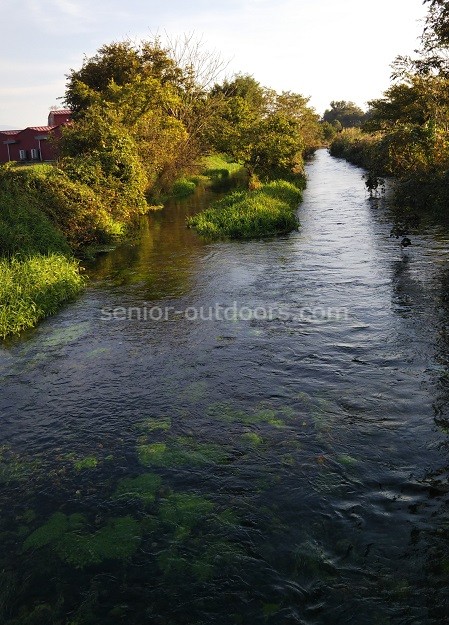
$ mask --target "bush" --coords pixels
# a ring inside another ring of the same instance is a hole
[[[54,252],[61,252],[65,254],[70,254],[70,248],[62,233],[56,229],[47,216],[38,208],[37,203],[29,194],[22,194],[10,184],[5,183],[5,177],[0,175],[0,256],[10,256],[21,253],[27,256],[35,252],[43,254]]]
[[[23,330],[34,326],[42,318],[56,312],[64,302],[71,300],[83,288],[83,279],[79,273],[78,263],[60,254],[43,255],[39,254],[26,259],[22,258],[0,259],[0,274],[2,278],[0,285],[0,338],[4,338],[10,334],[18,334]]]
[[[350,128],[344,130],[335,137],[330,146],[330,154],[335,157],[343,158],[356,165],[362,167],[369,169],[373,169],[373,164],[376,158],[376,149],[380,140],[380,136],[364,133],[359,128]]]
[[[20,240],[11,239],[7,245],[11,251],[26,252],[30,250],[42,252],[58,250],[68,252],[68,245],[73,251],[94,242],[107,242],[124,230],[124,224],[113,219],[109,211],[99,197],[86,185],[70,180],[66,174],[58,168],[48,165],[40,165],[32,167],[15,168],[7,166],[0,169],[0,206],[3,210],[1,217],[5,228],[6,220],[21,239],[27,238],[19,234],[22,227],[32,236],[25,250],[21,245]],[[35,243],[34,249],[32,244],[33,234],[28,227],[32,218],[38,216],[40,234],[34,237]],[[54,231],[50,236],[49,223],[53,225]],[[62,244],[58,248],[56,240],[57,236]],[[62,243],[62,235],[66,240],[66,245]],[[42,239],[42,244],[37,244],[37,239]],[[48,247],[46,248],[46,235]]]
[[[302,198],[302,190],[290,182],[282,181],[275,181],[264,185],[256,191],[240,191],[232,193],[215,203],[212,207],[201,212],[187,220],[188,226],[196,229],[200,235],[213,239],[225,238],[236,239],[248,239],[287,233],[298,228],[299,224],[295,211]]]

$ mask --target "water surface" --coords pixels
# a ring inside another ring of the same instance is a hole
[[[66,309],[0,350],[1,484],[1,621],[9,625],[27,623],[199,625],[280,624],[384,624],[435,625],[448,622],[449,534],[447,465],[449,272],[447,234],[429,225],[406,251],[390,236],[391,218],[386,200],[369,201],[359,169],[319,151],[308,168],[309,183],[299,213],[302,229],[286,237],[243,243],[205,243],[185,227],[185,218],[210,200],[208,193],[171,206],[143,222],[140,243],[124,245],[87,268],[91,281],[84,295]],[[246,320],[231,312],[226,320],[193,320],[194,310],[259,309],[259,318]],[[152,311],[169,307],[167,321],[136,319],[140,311]],[[313,322],[309,311],[331,310],[330,319]],[[117,308],[134,308],[128,320]],[[265,320],[260,307],[273,311]]]

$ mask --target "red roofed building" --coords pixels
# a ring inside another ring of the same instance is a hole
[[[11,161],[18,161],[22,163],[52,161],[56,159],[58,155],[57,141],[61,136],[62,127],[71,122],[71,111],[67,109],[51,110],[48,117],[48,125],[42,126],[29,127],[22,130],[12,130],[0,131],[0,163],[5,163]]]

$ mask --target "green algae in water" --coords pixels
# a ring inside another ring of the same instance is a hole
[[[40,334],[39,339],[40,347],[47,348],[51,348],[56,347],[60,348],[76,341],[87,334],[90,330],[91,326],[90,322],[82,322],[75,324],[66,326],[54,327],[46,334]]]
[[[134,478],[125,478],[119,481],[114,497],[121,497],[134,498],[142,500],[146,505],[152,503],[156,500],[156,495],[162,483],[161,477],[155,474],[147,473]]]
[[[40,466],[40,461],[36,460],[22,459],[18,454],[13,452],[6,446],[2,446],[0,449],[0,484],[8,484],[12,482],[21,482],[27,480]]]
[[[254,432],[245,432],[242,436],[242,440],[246,443],[250,444],[252,446],[257,447],[263,444],[263,438],[258,434]]]
[[[354,466],[358,464],[358,460],[348,455],[343,454],[337,457],[337,461],[345,466]]]
[[[157,560],[159,566],[165,577],[176,577],[182,575],[190,575],[202,582],[208,581],[216,574],[222,572],[224,567],[234,564],[238,564],[244,554],[239,546],[223,539],[217,539],[208,535],[200,540],[191,541],[187,544],[177,542],[159,554]]]
[[[184,390],[184,394],[187,399],[193,403],[195,403],[199,401],[205,397],[207,393],[208,389],[208,384],[204,381],[200,381],[189,384]]]
[[[87,358],[96,358],[102,356],[111,352],[111,348],[97,348],[95,349],[90,351],[85,354],[86,359]]]
[[[172,546],[172,548],[165,550],[158,554],[157,559],[158,565],[165,576],[169,576],[179,574],[184,574],[188,572],[189,566],[188,559],[180,553],[178,548]]]
[[[210,464],[220,464],[227,461],[227,455],[222,446],[210,443],[201,443],[189,437],[178,437],[169,443],[159,442],[137,446],[137,454],[140,462],[143,466],[154,467],[163,467],[167,468],[179,466],[198,466]]]
[[[218,402],[209,406],[207,410],[207,416],[215,418],[226,422],[235,423],[241,423],[245,425],[266,424],[276,428],[281,428],[285,427],[285,419],[280,416],[288,418],[292,418],[292,413],[289,408],[285,408],[278,410],[264,407],[262,403],[260,408],[254,411],[248,412],[235,408],[233,404],[229,402]]]
[[[23,545],[24,551],[32,548],[37,549],[50,544],[55,544],[64,537],[66,533],[73,530],[77,530],[84,526],[86,521],[83,515],[76,514],[69,516],[57,511],[44,525],[38,528],[28,536]]]
[[[164,466],[164,459],[167,449],[167,443],[160,442],[144,445],[138,445],[137,450],[138,458],[140,463],[145,466]]]
[[[193,528],[211,517],[213,511],[215,507],[213,503],[209,500],[196,494],[183,493],[171,494],[168,498],[161,502],[158,515],[161,522],[173,531],[176,539],[184,538],[190,534]]]
[[[105,560],[127,560],[134,554],[140,541],[140,529],[138,521],[128,516],[110,520],[106,526],[93,534],[85,534],[71,533],[67,534],[59,541],[56,550],[60,558],[76,568],[82,568],[100,563]]]
[[[244,422],[247,415],[244,411],[236,409],[231,402],[215,402],[209,406],[206,412],[208,416],[214,418],[227,422]]]
[[[138,425],[139,430],[150,432],[159,431],[167,431],[171,429],[172,425],[172,419],[169,417],[149,417],[139,424]]]
[[[335,566],[332,563],[326,556],[323,550],[315,541],[307,540],[296,547],[293,553],[294,567],[295,575],[308,578],[327,579],[333,578],[336,574]]]
[[[90,456],[77,460],[74,462],[74,466],[77,471],[80,471],[90,469],[94,469],[98,466],[99,462],[98,459],[92,456]]]
[[[139,523],[131,517],[121,517],[110,520],[107,525],[94,533],[85,533],[86,520],[83,515],[77,514],[68,516],[58,511],[51,517],[47,523],[36,530],[26,538],[23,546],[24,550],[35,549],[50,546],[60,559],[77,568],[95,565],[109,559],[125,560],[132,556],[136,550],[140,540],[140,530]]]

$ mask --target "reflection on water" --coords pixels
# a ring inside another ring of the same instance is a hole
[[[0,352],[2,446],[0,450],[2,570],[0,621],[12,625],[28,623],[197,625],[262,624],[396,624],[437,625],[448,621],[447,584],[449,580],[447,448],[448,416],[447,342],[449,287],[446,234],[430,225],[405,252],[389,236],[391,219],[385,202],[369,203],[359,170],[320,151],[309,167],[309,185],[300,211],[301,231],[282,238],[244,243],[204,243],[185,227],[185,216],[210,201],[206,193],[144,219],[140,244],[122,246],[87,269],[93,281],[83,298]],[[101,311],[121,306],[168,305],[181,312],[191,307],[232,306],[234,302],[247,307],[267,306],[290,313],[267,320],[190,321],[181,313],[167,321],[101,320]],[[302,308],[347,308],[349,317],[314,324],[297,316]]]

